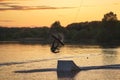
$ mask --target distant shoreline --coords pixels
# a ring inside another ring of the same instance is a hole
[[[21,41],[19,41],[0,41],[0,43],[17,43]]]
[[[100,47],[98,48],[102,47],[100,48],[115,48],[120,47],[120,45],[113,44],[111,45],[112,44],[108,45],[104,44],[90,43],[81,43],[83,42],[79,43],[73,43],[75,42],[71,43],[73,42],[68,43],[70,42],[65,42],[65,45],[79,45],[79,46],[84,48],[85,47],[91,48],[90,47],[90,46],[94,47],[93,46],[96,48]],[[19,41],[16,40],[12,41],[0,41],[0,44],[32,44],[30,45],[35,44],[48,45],[51,43],[47,42],[42,41],[44,42],[40,41]]]
[[[11,44],[9,43],[15,44],[13,43],[18,44],[16,43],[21,44],[47,44],[49,43],[45,43],[40,41],[0,41],[0,44]]]

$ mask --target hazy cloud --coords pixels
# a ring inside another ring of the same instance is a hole
[[[1,1],[6,1],[4,0],[0,0]]]
[[[5,1],[14,1],[12,0],[0,0],[0,2]],[[25,0],[20,0],[23,1],[27,1]]]
[[[0,3],[0,6],[3,6],[1,7],[0,8],[0,11],[13,10],[39,10],[52,9],[69,9],[74,7],[58,7],[44,6],[22,6],[17,4],[11,3],[2,3],[4,2]]]
[[[0,20],[0,22],[13,22],[13,20]]]
[[[120,3],[113,3],[113,5],[120,5]]]

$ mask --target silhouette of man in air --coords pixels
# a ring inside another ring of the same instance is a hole
[[[62,28],[59,21],[56,21],[56,22],[52,24],[50,31],[51,36],[53,40],[53,41],[51,45],[51,52],[56,53],[58,53],[60,49],[60,47],[64,45],[63,41],[64,37],[61,29]]]

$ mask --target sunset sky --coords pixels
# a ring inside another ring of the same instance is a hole
[[[118,19],[120,19],[120,0],[0,0],[0,26],[15,27],[32,27],[37,26],[35,27],[44,26],[48,26],[48,27],[55,21],[60,21],[61,23],[61,25],[65,26],[71,23],[76,22],[93,21],[98,20],[96,21],[100,21],[103,17],[103,15],[111,11],[112,11],[117,14]]]

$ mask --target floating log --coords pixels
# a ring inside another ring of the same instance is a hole
[[[81,69],[71,60],[58,60],[57,69],[58,72],[66,72],[79,71]]]

